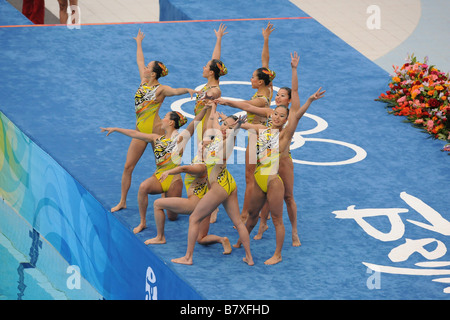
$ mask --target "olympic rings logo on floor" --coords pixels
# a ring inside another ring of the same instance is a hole
[[[290,148],[291,151],[301,147],[307,142],[313,142],[326,143],[344,146],[352,150],[355,154],[353,157],[345,160],[337,161],[323,162],[309,161],[293,158],[293,162],[299,164],[321,166],[332,166],[353,164],[361,161],[365,159],[368,153],[362,148],[354,144],[338,140],[318,138],[305,138],[306,135],[310,135],[324,131],[328,127],[328,123],[325,120],[318,116],[307,113],[303,116],[309,118],[316,122],[316,126],[313,128],[308,130],[295,132],[292,141]],[[174,101],[171,105],[171,110],[180,112],[188,118],[194,119],[194,115],[187,112],[182,109],[182,105],[188,102],[192,102],[192,98],[184,98]],[[229,85],[251,85],[250,81],[221,81],[220,86]],[[243,99],[228,97],[222,97],[231,100],[242,101]],[[274,97],[280,88],[273,85],[274,93]],[[236,146],[234,150],[245,151],[245,148]],[[201,90],[205,84],[201,84],[194,89],[196,90]],[[245,114],[245,111],[235,112],[237,116]],[[273,107],[275,104],[275,100],[270,103]]]

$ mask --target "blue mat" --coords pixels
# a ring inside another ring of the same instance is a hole
[[[166,224],[167,245],[147,247],[207,299],[448,299],[445,283],[432,281],[447,276],[448,267],[432,267],[428,262],[449,260],[442,248],[448,246],[448,222],[450,215],[445,197],[445,188],[450,178],[448,156],[440,150],[445,143],[429,139],[427,135],[387,113],[383,105],[373,100],[386,90],[389,79],[388,74],[336,37],[313,19],[277,20],[270,42],[270,67],[278,73],[274,83],[278,87],[290,85],[290,51],[299,51],[300,97],[303,101],[320,86],[327,90],[326,97],[312,105],[297,129],[306,141],[302,147],[292,150],[295,166],[295,196],[298,206],[298,219],[301,247],[295,248],[290,245],[290,225],[285,211],[286,240],[283,250],[283,262],[271,267],[263,264],[275,249],[274,229],[271,223],[262,240],[250,242],[256,266],[250,267],[242,263],[243,249],[235,249],[230,256],[223,256],[220,245],[196,246],[193,266],[174,265],[169,260],[184,254],[186,247],[188,216]],[[133,97],[140,80],[135,61],[135,36],[139,27],[145,33],[144,52],[146,60],[163,60],[169,68],[169,75],[160,81],[170,86],[195,88],[205,82],[201,75],[202,67],[210,58],[215,38],[213,31],[219,22],[193,22],[132,25],[82,26],[80,30],[70,30],[64,27],[22,28],[0,28],[0,73],[2,77],[0,109],[27,135],[59,163],[107,209],[115,205],[120,197],[120,180],[129,139],[118,134],[106,138],[100,133],[99,126],[134,127]],[[230,72],[221,81],[249,81],[253,71],[259,67],[262,43],[261,28],[266,27],[267,21],[227,21],[228,33],[223,39],[222,58]],[[128,208],[113,215],[131,231],[138,224],[137,191],[140,182],[152,174],[155,169],[153,155],[147,150],[136,168],[128,200]],[[211,233],[228,236],[233,244],[239,236],[221,207],[218,221],[210,227]],[[248,99],[255,93],[248,84],[222,84],[223,96]],[[391,259],[407,240],[432,239],[421,252],[404,253],[403,260]],[[239,202],[242,207],[245,184],[243,163],[228,166],[240,189]],[[415,206],[414,199],[419,199],[437,212],[439,228],[428,229],[414,221],[430,224],[429,208]],[[151,204],[148,211],[149,228],[136,236],[142,241],[155,235]],[[335,165],[357,155],[352,147],[365,151],[365,155],[351,164]],[[171,105],[184,97],[175,97],[164,101],[161,114],[171,110]],[[379,272],[370,271],[368,264],[404,268],[400,270],[383,269]],[[430,270],[432,275],[395,274],[400,271]],[[351,219],[350,206],[355,206],[356,214],[370,213],[359,219]],[[181,105],[186,113],[193,113],[193,101]],[[316,120],[328,123],[318,130]],[[397,233],[389,239],[392,224]],[[399,214],[391,214],[391,208],[401,209]],[[435,256],[423,255],[425,248]],[[159,197],[150,195],[150,203]],[[225,113],[236,112],[223,107]],[[358,209],[377,209],[362,212]]]
[[[5,0],[0,0],[0,26],[13,25],[33,25],[33,23],[28,19],[20,12],[17,10],[9,3]]]

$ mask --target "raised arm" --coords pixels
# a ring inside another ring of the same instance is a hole
[[[221,54],[221,42],[223,35],[227,34],[229,32],[225,32],[225,31],[227,27],[221,23],[219,27],[219,30],[217,31],[214,29],[215,34],[217,38],[216,42],[212,56],[212,59],[215,59],[220,60]]]
[[[290,111],[287,124],[285,128],[284,128],[280,137],[280,150],[284,150],[290,142],[300,120],[310,106],[312,102],[317,100],[323,97],[326,91],[321,91],[322,88],[319,88],[314,94],[310,96],[304,104],[294,112]],[[291,103],[292,104],[291,111],[295,104],[300,104],[298,92],[292,92]]]
[[[179,148],[184,148],[187,143],[194,133],[194,131],[196,127],[202,120],[207,111],[211,107],[208,105],[206,105],[194,118],[189,124],[186,129],[181,132],[180,136],[180,140],[178,140],[178,144]]]
[[[299,62],[299,57],[297,53],[298,52],[294,52],[294,56],[291,52],[291,67],[292,71],[291,90],[291,112],[296,112],[300,108],[300,104],[298,88],[298,72],[297,70]],[[294,104],[292,102],[292,97],[294,93],[295,93],[298,98],[298,103]]]
[[[142,48],[142,40],[143,40],[145,36],[143,32],[139,29],[138,34],[134,39],[136,40],[137,48],[136,55],[136,59],[139,71],[141,81],[144,77],[144,73],[145,63],[144,56]]]
[[[235,139],[237,135],[242,124],[246,122],[247,117],[245,114],[244,116],[240,116],[236,121],[234,125],[234,127],[231,132],[228,133],[226,138],[225,145],[226,158],[227,160],[232,153],[234,149],[235,143]]]
[[[153,142],[159,137],[157,134],[148,134],[137,131],[138,130],[120,128],[114,127],[109,127],[105,128],[101,127],[101,132],[107,132],[106,136],[110,135],[111,133],[116,132],[120,133],[129,137],[141,140],[152,143]]]
[[[273,25],[269,21],[268,24],[266,28],[262,29],[262,33],[264,40],[261,58],[262,62],[262,67],[269,68],[269,61],[270,57],[269,52],[269,37],[273,30],[274,30]]]
[[[215,131],[218,130],[220,131],[220,125],[218,122],[219,117],[219,113],[217,111],[217,104],[215,101],[211,101],[211,110],[209,118],[207,122],[207,131],[212,129],[213,130]]]
[[[307,99],[306,103],[301,106],[299,110],[295,113],[294,113],[296,121],[298,122],[302,116],[306,113],[307,110],[310,106],[312,102],[317,100],[323,97],[326,91],[321,91],[322,88],[320,87],[316,92]]]

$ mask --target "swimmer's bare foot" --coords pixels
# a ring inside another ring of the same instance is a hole
[[[227,237],[223,237],[221,242],[224,249],[223,253],[224,255],[229,254],[232,252],[232,247],[231,247],[229,239]]]
[[[237,243],[232,246],[235,248],[240,248],[242,243],[241,244],[240,238]]]
[[[256,240],[260,240],[262,237],[263,233],[267,230],[268,230],[268,225],[264,223],[260,223],[259,229],[257,234],[255,235],[253,239]]]
[[[136,234],[140,232],[146,228],[146,225],[144,224],[139,224],[138,226],[133,229],[133,233]]]
[[[191,265],[193,264],[192,258],[181,257],[181,258],[172,259],[171,261],[174,263],[180,264]]]
[[[126,203],[127,202],[121,202],[123,201],[119,202],[120,203],[115,206],[116,207],[111,208],[111,212],[115,212],[120,210],[125,209],[127,208]]]
[[[217,208],[211,213],[210,218],[210,223],[215,223],[217,219],[217,216],[219,209]]]
[[[247,256],[243,258],[243,261],[247,263],[249,266],[253,266],[254,264],[254,262],[251,256],[249,257],[247,257]]]
[[[277,256],[279,255],[275,255],[273,256],[264,262],[267,265],[273,265],[278,263],[282,261],[282,259],[281,255]]]
[[[297,247],[301,246],[301,243],[299,239],[298,235],[293,233],[292,236],[292,246]]]
[[[145,242],[146,245],[153,244],[165,244],[166,242],[165,236],[160,237],[158,236],[155,237],[147,240]]]

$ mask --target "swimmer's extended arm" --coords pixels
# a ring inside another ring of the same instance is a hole
[[[192,98],[194,94],[198,93],[195,90],[187,88],[173,88],[169,86],[163,85],[160,90],[158,94],[161,95],[166,96],[164,97],[176,96],[189,93],[191,97]]]
[[[245,116],[240,116],[233,125],[234,125],[234,127],[231,133],[227,133],[225,144],[226,160],[233,152],[233,151],[235,144],[235,139],[242,125],[246,122],[247,118],[246,114]]]
[[[253,124],[245,122],[241,126],[242,129],[247,130],[253,130],[257,132],[258,130],[262,130],[268,128],[265,125],[261,124]]]
[[[152,143],[153,142],[160,136],[156,134],[148,134],[137,131],[138,130],[120,128],[114,127],[109,127],[105,128],[101,127],[101,132],[107,132],[107,136],[111,134],[113,132],[117,132],[127,136],[133,138],[141,140]]]
[[[145,63],[144,56],[142,48],[142,40],[143,40],[145,36],[144,33],[143,34],[139,28],[138,34],[134,39],[136,40],[137,48],[136,55],[136,59],[140,75],[141,80],[143,79],[144,75]]]
[[[299,62],[299,57],[296,51],[293,56],[291,52],[291,66],[292,70],[291,91],[291,107],[290,112],[294,112],[294,113],[298,111],[300,107],[300,100],[298,100],[298,103],[292,103],[292,97],[295,93],[298,97],[298,74],[297,69]]]
[[[300,104],[299,96],[298,95],[298,91],[292,91],[292,99],[291,97],[292,109],[296,105],[295,107],[298,108],[298,112],[290,112],[288,119],[288,122],[281,135],[280,136],[280,142],[279,146],[280,150],[284,150],[284,149],[291,140],[295,131],[299,121],[304,114],[305,114],[307,110],[310,106],[312,102],[317,100],[323,97],[326,91],[321,91],[320,87],[314,94],[310,96],[304,104],[299,108],[298,107]]]
[[[262,34],[264,38],[264,40],[261,58],[262,62],[262,67],[269,68],[269,61],[270,57],[269,52],[269,37],[273,30],[274,30],[273,25],[269,21],[268,24],[266,28],[262,30]]]
[[[220,126],[218,122],[219,114],[217,111],[217,103],[214,101],[212,101],[211,104],[211,110],[209,118],[207,124],[207,131],[212,129],[213,130],[220,130]]]
[[[210,109],[210,105],[206,105],[194,118],[189,124],[187,128],[181,132],[178,142],[180,148],[184,148],[184,147],[187,143],[193,134],[196,126],[201,122],[208,109]]]
[[[215,59],[220,60],[221,54],[221,42],[223,35],[227,34],[229,32],[225,32],[225,31],[227,27],[221,23],[218,31],[214,30],[215,34],[217,38],[214,50],[212,55],[212,59]]]
[[[248,101],[238,101],[221,98],[215,100],[218,104],[225,105],[243,110],[244,111],[249,112],[255,114],[259,116],[267,117],[271,115],[273,111],[272,109],[268,108],[262,108],[258,106],[256,106]]]
[[[195,164],[179,166],[168,170],[163,172],[159,180],[162,182],[166,179],[168,175],[175,175],[183,173],[187,173],[195,176],[199,176],[204,175],[206,170],[206,166],[202,163],[198,163],[200,164]]]

